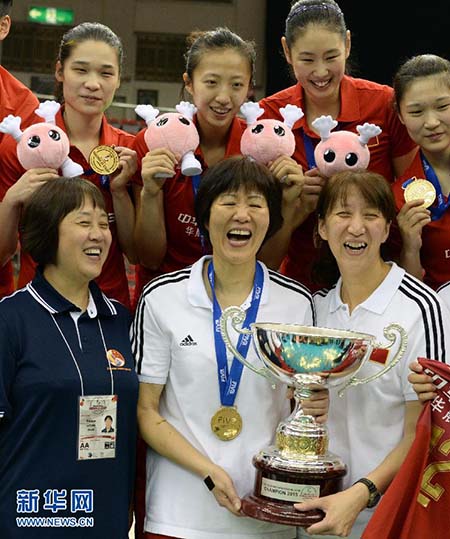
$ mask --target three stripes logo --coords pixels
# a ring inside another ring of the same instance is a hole
[[[179,344],[181,346],[197,346],[197,342],[193,340],[193,339],[189,333]]]

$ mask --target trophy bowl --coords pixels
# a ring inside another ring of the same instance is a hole
[[[295,405],[291,415],[278,425],[275,436],[275,444],[261,450],[253,458],[256,474],[254,490],[242,499],[242,512],[249,517],[290,525],[306,527],[323,519],[324,515],[321,510],[300,512],[294,509],[293,504],[315,497],[330,495],[340,491],[347,468],[341,458],[328,451],[328,430],[325,424],[319,424],[312,416],[304,414],[300,401],[309,397],[314,389],[338,385],[340,395],[350,386],[369,382],[377,378],[396,365],[406,349],[406,333],[398,324],[390,324],[383,332],[389,343],[388,348],[397,343],[397,348],[391,360],[376,374],[366,378],[358,378],[356,375],[378,345],[373,335],[345,330],[290,324],[262,322],[252,323],[248,329],[241,328],[246,313],[239,307],[229,307],[223,311],[220,321],[220,330],[227,349],[241,362],[256,373],[278,381],[294,388]],[[229,322],[237,332],[251,336],[258,357],[262,364],[260,369],[248,362],[238,351],[228,335]]]

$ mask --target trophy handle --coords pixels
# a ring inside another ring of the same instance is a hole
[[[238,351],[232,342],[228,334],[227,323],[230,318],[231,320],[231,325],[236,331],[242,334],[247,335],[251,338],[252,330],[238,327],[240,325],[244,322],[246,315],[245,311],[239,307],[235,306],[230,306],[223,311],[219,322],[221,334],[227,349],[245,366],[254,372],[267,378],[271,379],[270,375],[267,369],[263,367],[264,368],[259,369],[255,367],[244,358]]]
[[[391,349],[397,340],[397,335],[400,342],[400,344],[398,349],[391,361],[389,361],[383,369],[375,374],[364,378],[358,378],[354,375],[350,378],[344,386],[338,391],[338,395],[342,396],[344,392],[348,387],[371,382],[372,381],[382,376],[397,364],[405,352],[407,345],[407,334],[403,327],[395,323],[391,323],[383,329],[384,337],[391,343],[384,349]],[[360,368],[363,366],[370,356],[370,354],[367,354],[357,372],[359,372]],[[375,348],[381,348],[381,346],[375,345],[371,351]]]

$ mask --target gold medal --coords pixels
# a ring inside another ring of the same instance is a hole
[[[236,407],[226,406],[222,406],[213,416],[211,419],[211,430],[220,440],[225,441],[232,440],[238,436],[242,428],[242,419]]]
[[[117,152],[111,146],[103,145],[99,145],[92,150],[89,156],[89,163],[92,169],[97,173],[103,175],[109,175],[116,171],[119,165],[119,158]]]
[[[404,196],[406,202],[415,201],[413,200],[422,199],[424,200],[423,206],[427,208],[432,205],[436,197],[436,192],[435,188],[431,182],[427,180],[423,179],[415,179],[405,187]]]

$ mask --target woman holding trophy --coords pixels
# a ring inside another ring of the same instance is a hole
[[[386,374],[368,384],[349,389],[341,399],[334,388],[330,388],[330,407],[328,421],[330,432],[330,449],[340,455],[348,466],[348,474],[344,483],[346,490],[336,494],[308,501],[294,506],[300,510],[322,509],[326,514],[323,520],[307,528],[308,535],[299,529],[299,537],[349,536],[355,539],[360,537],[372,514],[371,510],[389,485],[405,457],[414,437],[416,420],[420,411],[420,405],[408,379],[408,364],[419,356],[445,361],[445,351],[450,349],[450,339],[443,329],[449,327],[450,315],[443,302],[434,291],[392,262],[386,262],[382,256],[382,247],[389,234],[390,225],[395,216],[395,206],[390,187],[383,177],[373,172],[341,172],[329,180],[320,195],[318,205],[318,232],[323,243],[322,266],[317,270],[327,276],[332,288],[328,291],[319,291],[314,295],[318,326],[366,332],[375,336],[381,347],[386,341],[384,330],[389,324],[396,323],[401,325],[405,331],[407,339],[405,352],[399,362]],[[386,365],[388,350],[375,349],[360,371],[361,376],[374,376]]]
[[[145,531],[148,538],[166,537],[191,539],[245,537],[294,539],[295,528],[240,516],[241,497],[252,488],[254,476],[252,456],[262,447],[271,442],[277,425],[290,411],[285,386],[256,375],[228,354],[218,327],[222,310],[232,305],[241,305],[246,312],[245,327],[256,320],[275,320],[312,325],[314,317],[312,299],[308,290],[294,281],[269,270],[256,259],[260,246],[281,227],[281,186],[268,169],[240,155],[224,160],[209,169],[202,179],[196,200],[196,212],[200,230],[212,247],[212,256],[204,256],[190,267],[158,277],[145,287],[139,302],[132,331],[132,338],[140,384],[138,416],[141,433],[150,448],[147,457],[147,493]],[[318,392],[307,407],[309,413],[318,416],[326,413],[327,397]],[[258,359],[248,339],[239,339],[237,347],[250,363],[257,365]]]

